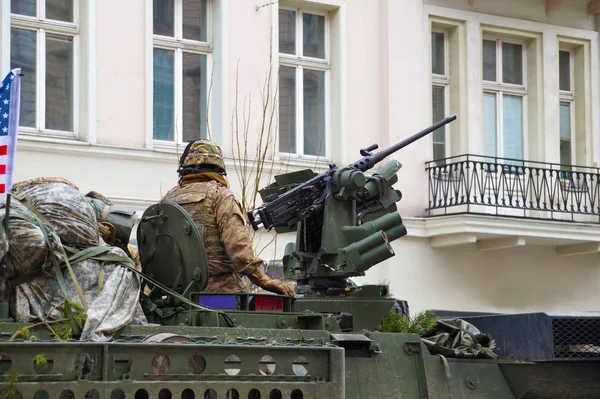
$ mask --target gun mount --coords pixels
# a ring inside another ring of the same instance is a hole
[[[321,296],[353,294],[354,288],[347,278],[364,275],[365,271],[393,256],[394,251],[390,243],[396,239],[406,235],[407,231],[397,210],[396,203],[402,199],[402,193],[392,187],[398,180],[397,174],[402,166],[397,160],[391,160],[376,172],[369,176],[364,173],[390,155],[456,119],[456,115],[452,115],[386,149],[373,153],[379,146],[374,144],[360,151],[363,158],[341,169],[331,164],[329,170],[319,175],[307,170],[276,176],[275,182],[260,191],[264,204],[249,213],[251,223],[255,231],[262,227],[268,229],[275,228],[276,232],[296,231],[296,241],[286,246],[283,261],[286,278],[297,280],[299,293]]]

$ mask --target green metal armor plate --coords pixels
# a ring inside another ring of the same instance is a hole
[[[208,280],[208,271],[206,251],[200,234],[189,214],[180,206],[174,203],[166,202],[152,205],[143,214],[137,230],[137,237],[142,271],[168,287],[181,294],[194,284],[193,291],[201,291],[206,287]]]

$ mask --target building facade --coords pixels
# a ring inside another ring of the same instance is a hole
[[[0,4],[0,68],[4,75],[13,67],[22,68],[22,106],[15,181],[41,176],[61,176],[73,181],[84,193],[92,189],[141,212],[177,183],[177,162],[187,140],[207,136],[222,145],[231,185],[238,194],[246,193],[246,205],[254,203],[251,181],[257,168],[263,168],[262,185],[267,184],[274,173],[310,168],[323,172],[331,161],[341,166],[360,158],[359,150],[373,143],[386,147],[455,112],[458,120],[392,156],[403,164],[396,187],[404,193],[399,206],[409,234],[393,244],[397,256],[370,270],[358,282],[389,282],[394,296],[408,300],[412,309],[468,310],[490,312],[596,309],[600,294],[600,172],[599,64],[597,16],[600,6],[598,0],[280,0],[139,0],[118,2],[93,0],[10,0]],[[280,236],[274,245],[264,233],[257,240],[257,248],[266,259],[278,259],[291,236]]]

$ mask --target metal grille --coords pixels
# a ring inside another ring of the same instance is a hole
[[[554,353],[555,358],[560,359],[600,359],[600,318],[553,318],[552,322]]]
[[[511,216],[532,217],[531,212],[536,212],[535,218],[600,222],[600,168],[557,164],[473,155],[461,155],[445,159],[427,162],[426,169],[429,179],[429,204],[427,209],[430,215],[438,214],[439,210],[445,213],[494,213],[505,216],[507,210]],[[499,213],[499,209],[506,210]]]

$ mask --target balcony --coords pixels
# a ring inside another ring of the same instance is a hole
[[[426,163],[429,198],[425,218],[412,220],[414,233],[430,239],[431,246],[438,247],[474,244],[480,249],[496,249],[530,244],[556,246],[559,255],[569,255],[600,252],[600,168],[557,164],[467,154]]]
[[[455,213],[479,213],[534,218],[600,223],[600,168],[565,165],[472,155],[462,155],[441,160],[428,162],[426,166],[429,184],[429,204],[427,210],[429,215]]]

